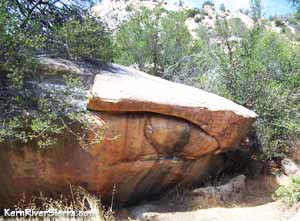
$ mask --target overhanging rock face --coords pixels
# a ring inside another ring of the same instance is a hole
[[[216,154],[236,147],[251,125],[257,117],[255,113],[222,97],[191,87],[170,82],[133,69],[117,65],[97,65],[91,69],[60,59],[47,59],[44,63],[46,72],[69,72],[76,69],[75,74],[83,76],[89,81],[95,76],[94,82],[87,104],[90,117],[94,119],[94,127],[100,131],[104,129],[104,140],[99,143],[92,142],[88,148],[83,148],[78,141],[68,132],[58,137],[58,142],[54,147],[41,150],[37,148],[34,142],[26,144],[0,144],[0,168],[4,168],[4,172],[0,174],[0,206],[6,203],[23,192],[28,193],[50,192],[63,193],[70,193],[70,185],[81,186],[94,193],[101,195],[102,199],[110,200],[113,190],[115,190],[114,200],[118,204],[124,204],[138,201],[163,192],[178,184],[187,184],[201,181],[206,176],[222,167],[222,161]],[[95,135],[94,131],[90,131],[87,135],[89,140],[93,140]]]
[[[215,138],[218,143],[218,149],[222,150],[233,148],[244,135],[247,131],[249,126],[255,121],[257,115],[253,112],[231,101],[224,98],[193,87],[171,82],[136,70],[115,65],[111,70],[104,70],[101,74],[96,75],[94,85],[92,89],[88,104],[89,110],[112,112],[149,112],[172,116],[185,120],[198,126],[211,137]]]

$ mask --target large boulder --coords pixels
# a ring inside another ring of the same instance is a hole
[[[190,124],[199,127],[205,133],[211,137],[216,139],[218,143],[218,149],[222,150],[231,149],[237,145],[257,116],[255,113],[233,102],[224,98],[193,87],[171,82],[136,70],[131,68],[124,68],[115,64],[111,69],[103,70],[101,74],[96,75],[95,80],[88,103],[88,108],[95,111],[112,112],[122,113],[127,112],[146,112],[157,113],[166,116],[173,116],[179,119],[183,119]]]
[[[222,97],[191,87],[170,82],[133,69],[118,65],[96,64],[87,67],[60,59],[43,58],[42,62],[48,79],[63,72],[73,72],[85,77],[85,82],[90,82],[91,78],[95,78],[89,97],[87,105],[95,130],[87,132],[87,140],[93,141],[95,137],[95,132],[104,133],[102,142],[89,142],[89,146],[84,146],[67,131],[58,137],[58,142],[53,147],[45,149],[38,149],[35,142],[24,144],[0,144],[0,196],[0,207],[23,192],[31,194],[40,192],[59,193],[70,192],[70,185],[81,186],[94,193],[100,194],[103,200],[110,200],[113,193],[115,201],[120,204],[135,202],[142,199],[159,194],[179,184],[189,184],[202,181],[206,177],[222,167],[222,160],[218,154],[236,147],[256,118],[255,113]]]

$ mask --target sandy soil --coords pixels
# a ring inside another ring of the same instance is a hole
[[[117,221],[134,220],[165,221],[300,221],[300,214],[292,213],[280,202],[273,199],[272,194],[277,187],[271,178],[263,178],[263,179],[247,182],[247,189],[243,198],[237,201],[227,202],[221,205],[208,205],[206,209],[199,205],[195,199],[188,197],[183,193],[179,194],[175,197],[169,197],[153,202],[149,202],[134,208],[116,212]]]
[[[144,214],[144,220],[148,220],[155,221],[157,220],[162,221],[219,221],[283,221],[281,211],[278,202],[272,202],[261,205],[250,207],[223,208],[222,207],[218,208],[200,209],[200,210],[184,212],[170,213],[158,213],[160,214],[152,213]]]

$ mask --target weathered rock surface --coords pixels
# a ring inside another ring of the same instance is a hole
[[[95,131],[88,131],[87,138],[91,141],[88,147],[83,147],[80,142],[67,131],[62,135],[58,136],[58,143],[48,149],[38,149],[35,142],[24,144],[0,144],[0,207],[22,192],[31,193],[47,192],[54,193],[70,192],[70,185],[81,185],[89,191],[100,194],[103,200],[110,200],[113,193],[116,204],[121,204],[138,201],[147,197],[159,194],[178,184],[188,184],[201,181],[206,176],[222,168],[222,159],[215,154],[235,147],[257,117],[255,113],[226,99],[195,88],[173,83],[132,69],[117,65],[98,64],[92,68],[86,68],[61,59],[43,59],[44,69],[50,73],[64,72],[77,74],[84,77],[90,81],[91,77],[96,75],[94,84],[88,102],[89,114],[93,121],[93,126],[99,132],[103,132],[104,140],[99,143],[93,141],[95,137]],[[51,79],[51,74],[47,74],[47,80]]]
[[[115,66],[116,71],[104,71],[95,77],[95,82],[91,92],[88,104],[88,108],[95,111],[124,112],[152,112],[184,119],[198,126],[210,136],[217,140],[221,150],[233,148],[247,132],[248,128],[254,121],[257,116],[255,113],[233,102],[221,97],[196,88],[164,80],[130,68]]]
[[[281,164],[284,174],[288,176],[300,176],[300,168],[292,159],[284,158],[281,162]]]
[[[246,187],[246,178],[244,175],[240,175],[232,179],[227,183],[219,186],[210,186],[196,189],[192,191],[192,195],[196,196],[199,199],[196,199],[200,202],[199,204],[205,206],[205,204],[212,206],[213,205],[217,205],[225,202],[229,200],[240,200],[242,197]]]

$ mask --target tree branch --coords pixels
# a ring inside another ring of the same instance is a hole
[[[41,4],[48,4],[48,2],[43,2],[43,0],[39,0],[32,6],[33,7],[29,9],[27,14],[25,18],[20,27],[20,28],[24,28],[27,24],[34,10]],[[15,0],[17,1],[19,0]]]

